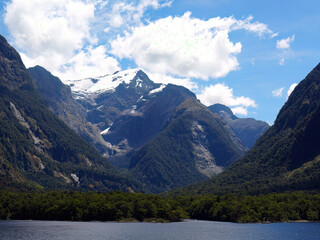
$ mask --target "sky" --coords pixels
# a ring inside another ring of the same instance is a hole
[[[1,0],[0,33],[18,50],[27,68],[40,64],[63,81],[105,75],[123,69],[142,68],[154,82],[171,83],[184,86],[195,92],[199,100],[207,106],[217,103],[226,104],[238,117],[250,117],[273,124],[279,111],[296,85],[319,63],[320,55],[319,41],[320,37],[320,2],[316,0],[267,0],[153,0]]]

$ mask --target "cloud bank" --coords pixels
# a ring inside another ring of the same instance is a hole
[[[22,58],[27,66],[31,66],[37,64],[42,65],[57,74],[60,67],[66,64],[70,64],[69,60],[78,54],[84,54],[82,49],[86,42],[93,44],[96,42],[96,39],[90,35],[90,22],[93,21],[95,8],[93,3],[75,0],[58,0],[54,1],[46,0],[12,0],[6,7],[5,21],[14,39],[14,43],[22,52]]]
[[[27,67],[38,64],[43,66],[63,79],[70,78],[81,78],[113,72],[120,69],[119,59],[128,59],[134,61],[137,66],[155,74],[170,76],[171,80],[184,79],[181,83],[186,83],[190,86],[189,80],[193,78],[206,80],[226,76],[229,72],[239,69],[239,63],[236,56],[243,50],[240,42],[233,43],[228,36],[232,31],[243,30],[254,33],[259,37],[268,36],[274,37],[273,32],[263,23],[253,21],[253,17],[238,20],[233,17],[225,18],[218,17],[207,20],[192,18],[190,12],[186,12],[183,16],[171,17],[150,21],[143,17],[148,9],[158,9],[171,6],[172,1],[166,0],[118,0],[114,1],[102,0],[27,0],[12,0],[6,5],[5,21],[13,38],[15,45],[19,50]]]
[[[196,18],[192,18],[190,12],[186,12],[182,17],[169,17],[157,20],[146,25],[140,25],[132,28],[111,42],[111,53],[121,59],[126,58],[132,60],[141,68],[158,73],[185,78],[194,78],[206,80],[210,78],[218,78],[226,76],[230,72],[239,69],[239,64],[236,55],[241,53],[242,46],[240,42],[234,43],[229,39],[229,33],[233,31],[243,29],[247,31],[252,32],[260,36],[272,34],[272,31],[268,29],[266,25],[258,22],[252,22],[252,17],[242,20],[238,20],[232,17],[226,18],[212,18],[206,21]]]
[[[54,74],[65,80],[70,79],[90,77],[104,74],[120,70],[120,66],[117,59],[108,52],[108,48],[106,44],[99,44],[99,31],[108,27],[119,28],[127,22],[135,20],[135,24],[139,24],[144,13],[148,8],[152,8],[156,9],[170,5],[171,1],[151,0],[128,1],[86,0],[15,0],[11,0],[6,6],[4,18],[5,22],[8,27],[14,41],[14,44],[18,49],[26,66],[29,67],[36,65],[40,65],[46,68]]]
[[[248,113],[248,108],[251,107],[257,108],[257,105],[254,100],[247,97],[242,96],[240,97],[235,97],[233,93],[233,89],[227,86],[223,83],[219,83],[214,85],[210,85],[209,87],[205,87],[201,93],[197,95],[198,99],[204,104],[208,106],[218,103],[231,107],[232,110],[234,114],[247,115]]]
[[[241,69],[237,58],[242,50],[242,42],[233,42],[230,38],[230,33],[240,30],[251,33],[258,38],[272,38],[278,35],[270,30],[266,24],[254,21],[252,16],[240,19],[229,17],[222,18],[216,17],[205,20],[193,17],[190,11],[180,16],[171,16],[154,20],[149,20],[148,11],[163,8],[170,7],[173,1],[169,0],[69,0],[12,0],[6,4],[5,21],[10,31],[14,44],[18,49],[27,67],[41,65],[63,80],[84,78],[107,74],[121,69],[121,62],[126,61],[146,71],[154,81],[182,85],[192,90],[199,90],[197,81],[217,79],[226,76],[231,72]],[[231,107],[235,113],[246,115],[249,107],[256,107],[256,103],[250,98],[233,96],[233,90],[224,84],[217,84],[206,87],[198,96],[206,105],[221,103]],[[276,45],[285,50],[294,39],[294,35],[290,38],[279,40]]]

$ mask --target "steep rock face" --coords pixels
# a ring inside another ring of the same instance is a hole
[[[128,186],[137,190],[135,183],[127,178],[122,176],[105,161],[93,147],[76,134],[46,108],[34,86],[32,80],[24,66],[19,55],[7,42],[1,35],[0,38],[0,159],[0,188],[20,189],[51,188],[70,189],[91,189],[108,190],[115,189],[128,190]]]
[[[116,167],[128,169],[130,173],[145,183],[146,187],[153,192],[158,192],[204,180],[211,176],[221,172],[232,163],[243,155],[246,149],[227,124],[220,117],[209,110],[197,100],[195,94],[183,87],[170,84],[166,85],[153,83],[143,71],[134,69],[95,78],[67,81],[75,98],[89,113],[87,119],[92,124],[99,128],[102,136],[111,146],[107,159]]]
[[[99,77],[79,80],[72,80],[65,82],[70,86],[76,100],[83,105],[86,110],[88,110],[88,120],[92,123],[97,125],[100,129],[102,131],[111,126],[117,117],[131,111],[132,109],[141,97],[141,96],[149,94],[153,90],[158,88],[162,85],[153,83],[144,72],[138,69],[129,70]]]
[[[320,63],[293,91],[285,105],[281,109],[273,126],[261,137],[250,151],[241,159],[220,175],[200,185],[181,190],[184,191],[207,192],[214,193],[239,192],[257,193],[279,191],[277,192],[296,190],[320,190],[320,166],[319,162],[320,152],[320,143],[319,139],[320,131]]]
[[[261,121],[258,121],[252,118],[239,118],[234,115],[231,110],[231,109],[226,106],[220,104],[216,104],[208,107],[213,112],[217,113],[226,121],[237,136],[248,149],[252,148],[252,147],[258,139],[261,136],[267,131],[270,126],[265,122]]]
[[[187,98],[191,96],[195,98],[195,95],[189,91],[181,87],[172,85],[169,85],[161,91],[157,92],[151,92],[151,94],[146,95],[137,102],[134,108],[130,110],[127,114],[121,115],[116,119],[114,123],[106,134],[103,135],[104,139],[114,145],[118,146],[125,143],[125,156],[123,156],[122,161],[128,167],[131,154],[143,146],[161,132],[170,121],[170,117],[177,107]]]
[[[139,151],[132,155],[129,168],[146,186],[154,192],[159,192],[177,187],[184,186],[196,182],[202,181],[213,175],[219,173],[243,155],[246,149],[226,124],[218,115],[211,112],[194,98],[187,98],[180,104],[176,108],[170,117],[168,123],[160,134],[159,134]]]
[[[54,113],[72,129],[76,132],[82,137],[93,145],[101,154],[105,154],[108,150],[111,145],[104,141],[100,134],[100,130],[95,126],[91,124],[87,121],[87,112],[82,105],[77,102],[73,97],[69,86],[63,84],[60,79],[54,76],[49,72],[40,66],[36,66],[28,69],[28,71],[33,80],[34,80],[35,86],[46,106]]]
[[[144,72],[138,69],[133,69],[99,77],[79,80],[72,80],[65,82],[71,87],[74,97],[87,111],[87,120],[90,124],[99,129],[100,135],[108,145],[108,150],[104,154],[113,165],[122,168],[127,168],[129,159],[127,155],[130,151],[140,146],[151,138],[149,133],[155,131],[152,126],[144,125],[146,122],[140,117],[144,114],[139,109],[151,98],[152,98],[166,86],[153,83]]]

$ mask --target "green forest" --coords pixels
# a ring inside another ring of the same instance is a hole
[[[208,195],[191,197],[185,196],[176,197],[175,200],[179,202],[181,207],[185,210],[191,219],[218,221],[223,221],[243,223],[258,223],[281,222],[307,220],[308,221],[319,221],[320,217],[320,195],[301,192],[294,192],[292,193],[281,193],[263,194],[254,196],[246,195],[239,195],[231,194],[219,196],[220,195]]]
[[[286,193],[264,194],[255,196],[243,195],[211,195],[177,196],[177,197],[118,192],[103,193],[87,192],[61,191],[54,191],[39,193],[20,193],[4,191],[0,191],[0,219],[4,220],[8,219],[15,220],[53,220],[76,221],[135,221],[168,222],[181,221],[184,219],[190,219],[220,221],[226,221],[242,223],[258,223],[296,221],[302,220],[313,221],[320,221],[320,195],[301,192]]]
[[[149,195],[118,192],[106,193],[102,193],[66,191],[53,191],[42,193],[17,193],[2,191],[0,194],[0,219],[27,220],[25,219],[40,220],[81,221],[168,221],[180,221],[186,217],[185,212],[176,201],[162,198],[154,195]]]

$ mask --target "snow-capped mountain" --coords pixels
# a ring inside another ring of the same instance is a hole
[[[121,84],[139,89],[150,90],[154,90],[154,84],[150,84],[150,80],[146,82],[146,76],[141,69],[132,69],[123,71],[120,72],[118,71],[112,74],[108,74],[103,76],[93,78],[89,78],[77,80],[69,80],[64,83],[69,85],[73,93],[78,97],[82,95],[100,94],[106,92],[115,92],[117,87]],[[164,84],[160,86],[162,90],[165,86]]]
[[[135,177],[144,182],[146,187],[153,192],[157,192],[192,183],[198,182],[222,171],[232,163],[243,155],[246,149],[225,121],[217,114],[213,113],[198,101],[195,94],[183,87],[170,84],[166,85],[154,83],[141,69],[133,69],[98,77],[67,81],[68,86],[54,96],[49,92],[44,97],[45,101],[57,115],[82,136],[90,142],[116,167],[128,169]],[[76,101],[71,107],[71,93]],[[46,78],[42,74],[38,81]]]
[[[129,160],[125,156],[128,152],[140,146],[138,143],[145,143],[141,138],[133,144],[131,140],[134,134],[129,130],[121,124],[133,118],[142,117],[144,112],[143,108],[148,100],[157,96],[160,92],[164,90],[166,86],[165,84],[157,84],[150,80],[146,74],[140,69],[132,69],[98,77],[76,80],[71,80],[64,82],[71,87],[74,98],[87,110],[87,119],[90,123],[98,128],[102,137],[108,145],[108,150],[102,153],[107,157],[111,159],[116,159],[113,163],[118,166],[123,167],[123,162],[118,158]],[[117,128],[121,125],[121,129]],[[126,166],[130,163],[126,162]],[[160,131],[157,128],[156,132]],[[141,134],[136,135],[141,137]],[[125,128],[128,130],[124,132]]]

